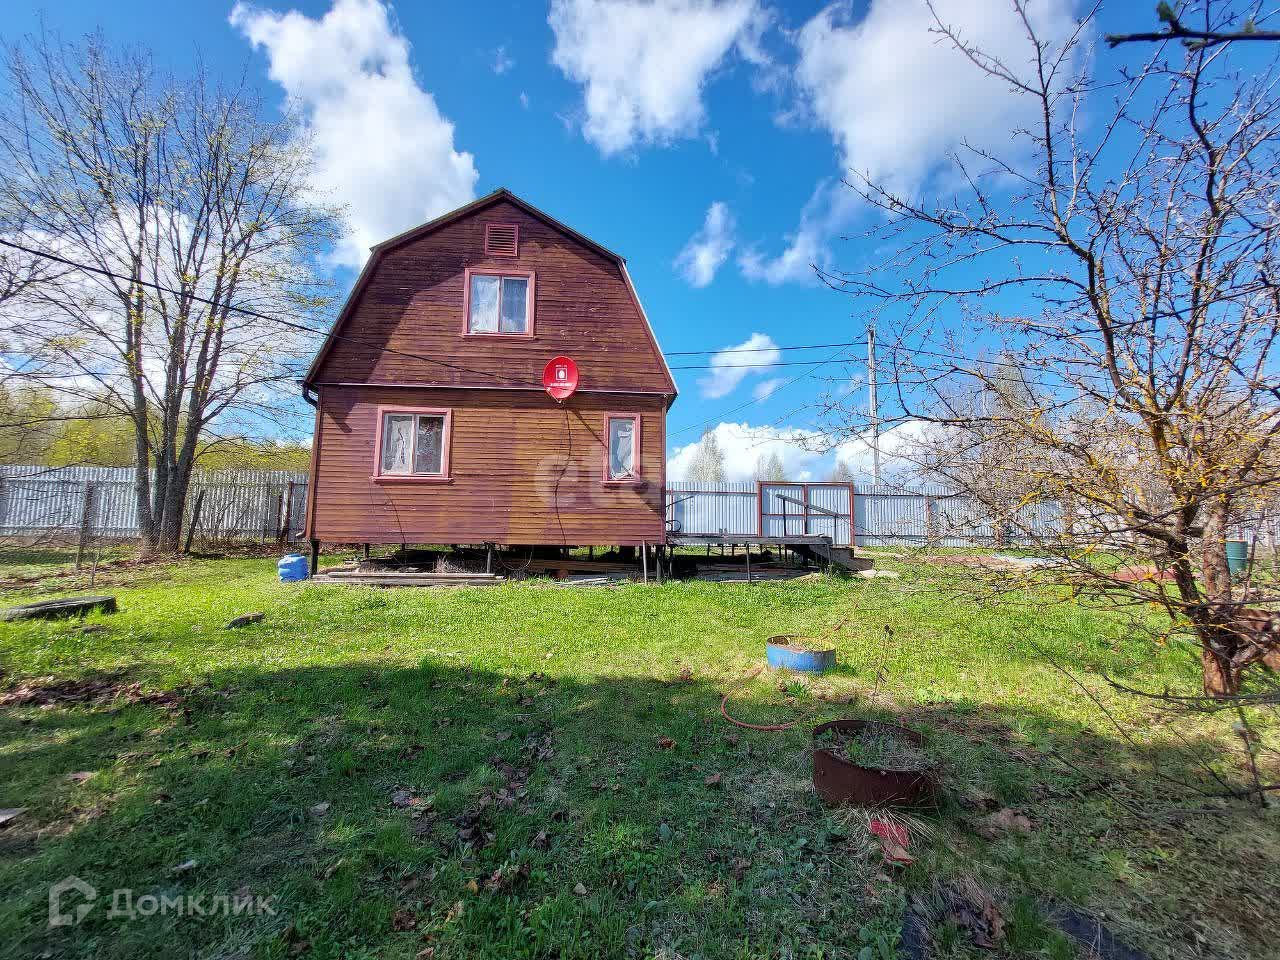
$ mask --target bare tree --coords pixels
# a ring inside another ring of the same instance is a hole
[[[880,329],[894,331],[890,363],[904,415],[933,425],[919,456],[928,465],[1057,562],[1054,576],[1072,579],[1079,594],[1125,605],[1160,604],[1175,630],[1188,629],[1200,648],[1206,694],[1236,695],[1246,669],[1272,656],[1280,639],[1228,576],[1224,544],[1232,521],[1274,494],[1280,481],[1280,391],[1275,352],[1280,329],[1277,244],[1280,233],[1278,60],[1269,47],[1244,70],[1231,62],[1231,44],[1161,44],[1149,60],[1110,76],[1094,77],[1086,45],[1091,16],[1066,38],[1039,36],[1024,0],[1011,0],[1026,36],[1026,62],[1007,62],[969,43],[960,29],[934,16],[938,36],[1023,101],[1029,118],[1005,153],[969,144],[952,157],[957,194],[940,200],[920,199],[856,175],[847,182],[884,215],[872,229],[878,249],[895,251],[866,269],[827,274],[827,281],[880,309]],[[1239,22],[1238,4],[1197,0],[1193,17],[1212,33]],[[1031,526],[1020,507],[1045,501],[1062,505],[1062,522],[1051,530]],[[1127,572],[1105,558],[1115,550],[1139,561]],[[857,411],[843,411],[845,434],[861,423]],[[1023,315],[1011,316],[999,308],[1019,296]],[[986,345],[982,357],[956,343]]]
[[[4,311],[9,348],[36,363],[38,380],[55,388],[68,406],[96,404],[133,423],[137,507],[147,549],[177,550],[189,481],[205,435],[217,423],[276,414],[280,385],[295,374],[286,361],[299,356],[310,338],[296,324],[324,306],[317,264],[339,226],[334,210],[316,201],[310,189],[311,152],[291,117],[266,119],[262,103],[245,87],[217,88],[201,76],[185,81],[159,77],[143,51],[113,52],[98,35],[71,46],[42,35],[5,51],[13,103],[0,117],[0,202],[22,217],[24,248],[73,268],[57,282],[29,285],[19,308]]]
[[[1243,11],[1216,23],[1212,22],[1207,10],[1198,11],[1206,14],[1206,22],[1203,27],[1187,25],[1167,0],[1161,0],[1156,9],[1157,19],[1166,26],[1161,30],[1107,35],[1106,40],[1111,47],[1129,43],[1161,43],[1171,39],[1180,41],[1190,48],[1195,48],[1247,41],[1273,42],[1280,40],[1280,32],[1259,29],[1258,4],[1250,11]]]

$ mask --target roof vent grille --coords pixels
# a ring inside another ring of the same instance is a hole
[[[495,223],[485,223],[485,254],[494,256],[513,257],[518,256],[518,228],[517,224]]]

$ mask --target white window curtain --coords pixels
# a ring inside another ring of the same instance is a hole
[[[500,333],[527,333],[527,304],[528,282],[527,278],[513,278],[507,277],[502,279]]]
[[[635,421],[629,418],[614,418],[609,421],[609,479],[625,479],[635,477]]]
[[[382,444],[382,465],[381,472],[387,474],[410,474],[413,457],[413,415],[388,415],[384,417]]]
[[[444,422],[443,416],[418,416],[417,440],[414,470],[416,474],[442,474],[442,465]]]
[[[528,302],[530,282],[529,277],[504,277],[476,274],[471,276],[468,323],[467,330],[472,333],[491,333],[524,334],[529,333],[529,317]]]
[[[501,278],[492,276],[474,275],[471,278],[470,305],[470,315],[468,321],[468,331],[478,333],[494,333],[499,331],[499,298]]]

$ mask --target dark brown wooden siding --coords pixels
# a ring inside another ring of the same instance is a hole
[[[348,308],[346,320],[313,376],[314,383],[401,383],[465,385],[539,384],[546,361],[562,353],[577,360],[582,390],[674,392],[655,346],[618,263],[507,200],[500,201],[377,255],[364,285]],[[535,275],[534,336],[527,338],[463,336],[464,270],[468,268],[532,270]],[[485,256],[484,231],[487,222],[517,223],[519,230],[519,257]],[[453,367],[407,357],[402,352],[446,359]]]
[[[386,543],[615,544],[661,543],[665,535],[662,487],[665,471],[665,400],[655,395],[576,394],[561,407],[544,394],[529,391],[422,389],[321,386],[311,536],[325,541]],[[447,408],[452,411],[450,483],[374,482],[376,414],[380,406]],[[641,484],[610,485],[603,482],[605,419],[607,413],[641,414]]]

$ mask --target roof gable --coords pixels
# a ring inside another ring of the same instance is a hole
[[[304,386],[312,385],[336,342],[356,339],[344,335],[344,331],[378,269],[388,255],[476,215],[497,204],[508,204],[545,225],[568,240],[587,249],[615,266],[629,299],[641,321],[648,342],[656,356],[664,383],[658,386],[673,399],[677,391],[673,378],[627,270],[624,258],[540,210],[504,188],[500,189],[433,220],[382,241],[371,248],[371,253],[339,315],[303,379]],[[432,363],[452,360],[452,353],[424,346],[418,358]],[[409,358],[414,354],[387,346],[382,348]]]

